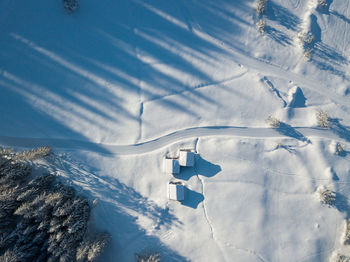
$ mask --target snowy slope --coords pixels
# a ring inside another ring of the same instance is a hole
[[[317,0],[268,0],[265,14],[259,18],[255,11],[255,0],[179,0],[81,1],[78,11],[69,15],[65,12],[60,1],[18,1],[2,0],[0,6],[0,144],[5,146],[28,147],[51,144],[57,153],[42,164],[78,187],[92,199],[100,199],[94,213],[95,223],[112,233],[113,242],[103,261],[133,261],[135,252],[149,249],[161,252],[166,261],[328,261],[331,254],[339,249],[344,220],[350,212],[348,204],[350,129],[349,35],[350,7],[346,0],[327,0],[327,7],[317,7]],[[188,185],[188,201],[182,204],[166,200],[166,184],[172,177],[163,173],[162,161],[165,154],[176,155],[181,147],[197,150],[195,169],[187,168],[179,178]],[[319,185],[331,186],[339,195],[334,208],[328,208],[320,204],[314,193]],[[306,59],[297,36],[300,32],[312,33],[315,40],[306,47],[313,51],[310,61]],[[333,126],[328,130],[317,129],[315,114],[319,110],[328,110]],[[334,142],[344,143],[346,152],[335,156],[328,148]],[[271,114],[283,122],[280,129],[271,129],[265,122]],[[259,33],[256,26],[260,18],[266,20],[265,34]]]

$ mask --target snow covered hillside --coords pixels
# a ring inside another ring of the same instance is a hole
[[[342,242],[346,219],[350,218],[350,86],[349,69],[350,41],[350,7],[347,0],[267,0],[265,10],[260,14],[256,13],[257,0],[178,0],[79,1],[79,9],[69,14],[65,11],[61,1],[21,1],[1,0],[0,6],[0,145],[22,148],[51,145],[55,154],[40,164],[74,185],[90,199],[99,199],[92,216],[98,227],[111,233],[113,240],[102,261],[135,261],[135,253],[160,252],[163,261],[189,261],[290,262],[329,261],[337,254],[350,255],[350,248]],[[164,157],[177,157],[180,148],[190,149],[196,152],[194,167],[182,168],[176,179],[186,184],[186,199],[182,203],[167,200],[167,183],[175,177],[163,172]],[[335,202],[330,206],[321,203],[316,191],[322,185],[336,193]],[[327,128],[321,128],[316,116],[319,111],[325,112]]]

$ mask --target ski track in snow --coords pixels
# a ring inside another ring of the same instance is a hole
[[[138,154],[142,154],[157,150],[170,144],[189,138],[211,136],[223,136],[262,139],[273,138],[284,138],[299,139],[292,136],[294,135],[288,136],[288,130],[293,134],[297,133],[299,137],[315,137],[327,139],[336,139],[343,142],[349,142],[348,139],[340,137],[330,129],[323,129],[315,127],[266,128],[243,127],[227,126],[208,126],[206,127],[195,127],[177,131],[142,143],[126,145],[117,145],[97,143],[79,140],[59,138],[27,138],[4,136],[0,136],[0,143],[4,146],[11,146],[27,148],[31,148],[41,146],[52,146],[50,147],[71,150],[82,150],[105,154],[129,155]]]

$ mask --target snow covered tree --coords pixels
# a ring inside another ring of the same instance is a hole
[[[262,19],[260,19],[256,24],[257,27],[259,32],[261,33],[265,33],[266,29],[266,20]]]
[[[31,179],[31,169],[27,162],[48,154],[50,150],[43,148],[14,154],[4,150],[0,152],[0,261],[32,261],[41,262],[54,261],[66,262],[84,261],[91,262],[96,260],[108,243],[109,235],[105,234],[89,235],[87,230],[90,213],[90,207],[86,197],[78,196],[73,188],[56,181],[55,175],[47,174],[40,176],[35,179]],[[82,254],[82,260],[78,258],[78,254]],[[89,242],[82,241],[89,238]],[[88,243],[85,247],[82,243]]]
[[[140,254],[142,255],[138,254],[136,255],[137,261],[138,262],[159,262],[161,261],[160,254],[156,253],[152,253],[154,254]]]
[[[77,250],[76,256],[77,262],[95,262],[110,241],[110,235],[107,233],[102,233],[94,236],[86,236],[84,240],[81,243]]]
[[[281,121],[276,118],[272,116],[269,116],[267,120],[266,120],[268,124],[272,127],[278,128],[279,126],[280,128],[281,122]]]
[[[30,161],[43,158],[43,157],[48,156],[51,152],[51,147],[38,147],[38,148],[30,150],[28,150],[15,154],[15,157],[14,155],[13,160],[17,160]]]
[[[316,118],[318,126],[325,128],[329,128],[330,126],[330,119],[327,111],[318,111],[316,114]]]
[[[324,186],[319,186],[317,189],[317,193],[321,203],[329,206],[333,205],[335,201],[335,196],[336,196],[335,192],[334,192],[330,189]]]
[[[71,13],[75,11],[79,6],[79,4],[78,0],[63,0],[63,6],[67,13]]]
[[[350,257],[342,254],[337,254],[334,260],[332,261],[337,262],[350,262]]]
[[[257,0],[257,4],[256,11],[258,15],[260,15],[264,14],[266,8],[266,4],[267,0]]]
[[[328,6],[328,5],[326,0],[318,0],[317,5],[318,3],[318,7],[319,6],[325,7]]]

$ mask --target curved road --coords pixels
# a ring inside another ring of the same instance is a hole
[[[256,128],[244,127],[222,126],[210,126],[208,127],[198,127],[181,130],[168,134],[152,140],[137,144],[123,145],[102,144],[84,141],[66,139],[50,138],[23,138],[4,136],[0,136],[0,144],[7,146],[12,146],[30,148],[41,146],[50,146],[54,148],[58,148],[70,150],[83,150],[106,154],[115,154],[122,155],[141,154],[156,150],[175,142],[188,138],[211,136],[226,136],[237,137],[256,138],[260,139],[265,138],[293,138],[302,141],[307,142],[309,137],[317,137],[329,139],[336,139],[348,142],[348,139],[342,139],[336,132],[331,129],[326,129],[307,127],[295,127],[287,126],[279,128]]]

